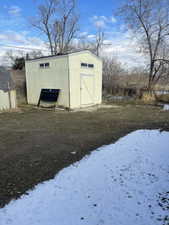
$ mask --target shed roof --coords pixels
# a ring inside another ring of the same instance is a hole
[[[54,55],[44,56],[32,59],[28,59],[25,61],[33,61],[42,59],[51,58],[57,58],[70,55],[74,54],[85,53],[86,52],[92,54],[92,55],[100,60],[102,59],[96,55],[89,50],[79,50],[77,51],[71,52],[63,54]]]
[[[9,71],[3,67],[1,65],[0,67],[0,90],[3,90],[4,92],[8,92],[7,91],[15,89],[15,86],[13,80],[12,80],[10,71]]]

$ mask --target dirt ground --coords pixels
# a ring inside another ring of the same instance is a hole
[[[52,111],[33,108],[29,106],[23,106],[19,112],[5,113],[0,113],[0,200],[0,207],[2,207],[12,199],[17,198],[40,182],[53,178],[58,171],[74,162],[79,160],[91,151],[103,145],[112,143],[121,137],[132,131],[140,129],[156,129],[169,130],[169,111],[162,111],[161,107],[141,105],[126,105],[110,108],[110,107],[101,108],[96,111],[73,112],[61,111]]]

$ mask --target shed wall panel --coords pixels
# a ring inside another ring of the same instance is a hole
[[[61,57],[56,59],[54,58],[46,58],[38,60],[28,61],[26,63],[26,73],[27,89],[28,103],[37,105],[38,103],[39,98],[41,90],[42,89],[61,89],[61,90],[58,101],[58,105],[63,105],[61,106],[69,107],[69,94],[68,73],[68,59],[66,55],[65,57]],[[43,68],[43,69],[38,66],[42,63],[50,63],[50,64],[49,68]]]
[[[87,52],[82,53],[69,55],[69,65],[70,85],[70,106],[73,110],[73,108],[79,108],[84,106],[81,103],[81,74],[92,75],[94,76],[94,88],[93,105],[96,104],[100,104],[102,101],[102,61],[96,57],[92,54]],[[81,63],[93,64],[95,68],[85,68],[81,67]]]
[[[11,107],[14,108],[12,109],[17,108],[16,99],[16,91],[15,90],[11,90],[10,93],[11,103]]]
[[[11,90],[10,92],[10,96],[9,93],[7,92],[2,91],[4,90],[0,90],[0,110],[9,110],[10,108],[9,95],[10,97],[11,104],[11,108],[13,109],[16,108],[16,92],[15,90]]]
[[[3,90],[0,90],[0,110],[5,110],[9,109],[9,101],[8,92],[4,92]]]

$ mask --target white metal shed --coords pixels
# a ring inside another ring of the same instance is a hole
[[[31,60],[26,60],[26,74],[27,92],[28,104],[32,104],[37,105],[40,97],[41,89],[59,89],[60,92],[57,104],[64,107],[72,109],[85,107],[100,104],[102,100],[102,60],[98,57],[89,51],[87,50],[63,55],[43,57]]]
[[[0,67],[0,111],[5,110],[13,109],[16,108],[16,95],[15,86],[13,81],[11,77],[11,73],[3,67]]]

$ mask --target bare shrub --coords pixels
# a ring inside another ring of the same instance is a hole
[[[104,58],[103,61],[103,89],[106,93],[115,94],[119,88],[120,86],[120,81],[121,77],[124,72],[124,71],[121,65],[116,59],[112,58]]]

